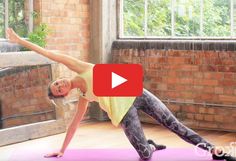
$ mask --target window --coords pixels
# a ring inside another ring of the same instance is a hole
[[[33,30],[33,0],[0,0],[0,39],[3,38],[5,38],[5,29],[9,27],[13,28],[21,37],[27,37],[28,32]]]
[[[236,9],[235,11],[236,4],[236,0],[120,0],[120,37],[123,38],[165,38],[219,38],[235,38],[235,34],[236,26],[234,25],[236,18]]]

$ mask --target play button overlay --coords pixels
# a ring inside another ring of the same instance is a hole
[[[93,69],[93,91],[96,96],[138,96],[142,94],[143,88],[143,73],[142,66],[138,64],[96,64]]]
[[[112,73],[112,89],[122,84],[128,80],[120,76],[113,72]]]

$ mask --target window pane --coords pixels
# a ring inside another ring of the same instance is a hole
[[[234,9],[236,5],[236,0],[146,0],[148,5],[146,18],[147,24],[147,36],[156,36],[167,37],[172,36],[172,31],[174,31],[174,37],[228,37],[228,38],[232,35],[236,35],[235,33],[231,33],[231,1],[235,2],[233,7]],[[145,16],[145,0],[123,0],[123,36],[145,36],[144,30]],[[234,10],[233,17],[234,27],[232,31],[236,32],[236,17],[236,13],[235,8]],[[175,15],[171,15],[173,11]]]
[[[123,0],[123,7],[124,5],[123,12],[123,16],[124,36],[144,36],[144,17],[145,13],[144,8],[144,0]]]
[[[171,0],[148,0],[148,8],[147,23],[147,27],[148,27],[147,31],[148,36],[171,36]]]
[[[204,25],[203,23],[204,36],[214,36],[212,37],[219,36],[230,36],[230,0],[204,0]]]
[[[4,33],[4,5],[3,0],[0,0],[0,38],[3,38],[5,34]]]
[[[9,0],[9,27],[12,27],[21,37],[25,37],[27,36],[28,26],[27,28],[28,20],[28,4],[28,0]]]
[[[176,1],[175,16],[175,36],[186,37],[200,36],[200,0],[178,0]]]
[[[233,27],[233,35],[235,38],[236,34],[236,0],[233,0],[233,24],[234,22]]]

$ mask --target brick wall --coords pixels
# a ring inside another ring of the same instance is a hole
[[[236,119],[236,53],[232,51],[195,50],[169,49],[168,50],[157,47],[156,48],[147,43],[146,45],[139,43],[133,43],[133,45],[128,45],[124,42],[123,44],[117,42],[113,47],[113,63],[137,63],[143,66],[145,74],[145,79],[144,83],[145,87],[151,91],[164,102],[175,115],[184,123],[194,128],[218,129],[223,130],[236,131],[235,123]]]
[[[16,80],[16,78],[22,77],[35,73],[34,68],[28,72],[14,76],[8,75],[0,78],[0,92],[5,94],[0,96],[0,107],[7,106],[6,110],[2,112],[4,122],[0,121],[0,127],[2,123],[4,127],[9,127],[19,125],[20,122],[24,124],[29,123],[47,120],[48,119],[54,119],[57,117],[55,121],[49,122],[43,122],[40,124],[36,124],[28,126],[18,127],[11,129],[6,129],[0,133],[2,139],[4,138],[0,145],[4,145],[26,140],[50,135],[62,132],[65,132],[65,128],[70,121],[75,110],[73,103],[65,105],[60,108],[56,108],[56,116],[48,113],[39,117],[35,116],[28,120],[29,116],[25,117],[20,121],[16,119],[6,119],[6,114],[10,114],[14,116],[18,115],[27,115],[38,110],[39,108],[42,110],[50,110],[50,108],[46,102],[47,87],[49,79],[47,79],[41,83],[37,84],[37,79],[34,78],[35,84],[29,80],[32,83],[37,86],[31,88],[21,89],[20,81],[15,82],[11,85],[5,82],[5,79],[12,80]],[[89,0],[34,0],[34,10],[41,16],[33,21],[36,26],[40,23],[46,23],[51,30],[51,34],[48,36],[47,43],[47,49],[54,50],[64,54],[70,55],[81,60],[87,61],[88,60],[90,41],[90,23]],[[76,75],[61,64],[51,65],[52,71],[50,78],[53,79],[64,76],[69,77]],[[32,90],[32,89],[37,91],[35,95],[29,93],[28,90]],[[19,85],[19,90],[14,88],[13,84]],[[41,68],[38,69],[38,74],[42,73]],[[18,136],[10,135],[15,133],[19,134]],[[42,68],[43,71],[49,69]],[[16,93],[20,98],[16,98]],[[13,89],[13,93],[9,91]],[[33,107],[35,103],[37,106]],[[28,5],[26,4],[26,10]],[[20,96],[24,98],[22,100]],[[26,104],[27,100],[29,104]]]
[[[60,0],[35,0],[34,3],[35,10],[40,13],[40,22],[47,24],[51,30],[51,32],[47,40],[47,49],[54,50],[58,51],[58,52],[72,56],[76,58],[84,61],[88,61],[89,50],[90,42],[90,19],[89,4],[89,0],[66,0],[68,1]],[[76,73],[72,72],[67,68],[63,65],[59,64],[53,67],[53,79],[60,77],[71,77],[76,75]],[[75,112],[71,111],[65,112],[65,116],[71,117]],[[76,92],[72,92],[71,97],[75,96]]]
[[[6,128],[21,125],[55,119],[55,110],[51,103],[48,101],[47,94],[47,88],[48,84],[51,79],[51,71],[50,66],[42,66],[40,67],[20,67],[3,70],[3,68],[0,72],[0,90],[1,110],[0,108],[1,113],[0,124],[2,124],[2,128]]]
[[[41,22],[48,24],[52,31],[52,32],[48,38],[48,42],[47,49],[58,50],[64,53],[75,57],[76,58],[87,61],[88,59],[90,38],[90,27],[89,20],[90,22],[89,7],[89,0],[71,0],[67,1],[59,0],[45,0],[41,2]]]

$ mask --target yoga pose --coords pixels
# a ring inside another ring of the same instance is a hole
[[[93,79],[92,75],[94,64],[84,62],[69,56],[49,51],[23,39],[22,39],[11,29],[7,29],[7,35],[10,42],[17,43],[38,53],[52,60],[63,64],[73,71],[78,73],[78,75],[70,79],[62,78],[52,82],[49,86],[49,98],[65,97],[72,89],[76,88],[80,92],[77,110],[72,122],[68,128],[64,142],[59,152],[46,155],[46,157],[61,157],[64,153],[84,115],[87,109],[88,103],[92,101],[98,102],[101,108],[106,111],[114,126],[118,126],[120,124],[130,142],[136,150],[142,160],[146,160],[151,158],[153,152],[157,150],[165,149],[165,145],[157,145],[154,141],[146,139],[138,116],[138,110],[141,110],[156,120],[156,121],[176,134],[184,140],[194,145],[200,145],[199,147],[212,153],[213,159],[231,161],[236,161],[236,158],[233,157],[216,148],[212,144],[205,140],[195,132],[182,124],[176,118],[162,102],[158,98],[144,88],[142,95],[137,97],[98,97],[93,94],[93,89],[92,85]]]

